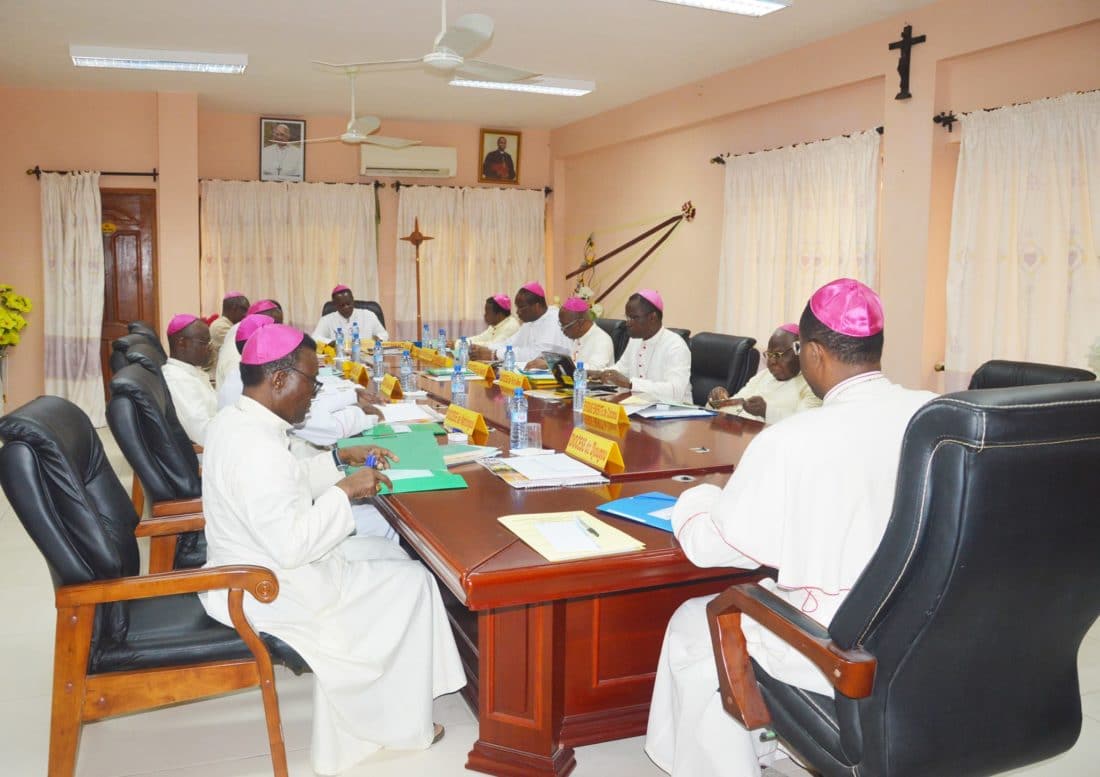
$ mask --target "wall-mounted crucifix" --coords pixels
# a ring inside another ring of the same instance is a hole
[[[912,37],[912,25],[906,25],[901,34],[901,39],[890,43],[889,50],[900,50],[899,59],[897,69],[900,79],[900,90],[895,97],[896,100],[904,100],[912,97],[909,88],[911,53],[912,47],[926,41],[926,35]]]
[[[423,242],[434,239],[420,232],[418,217],[414,219],[414,230],[408,235],[399,239],[409,242],[415,247],[416,274],[416,331],[418,335],[422,328],[421,291],[421,266],[420,247]]]

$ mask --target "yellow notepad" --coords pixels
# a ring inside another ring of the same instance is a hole
[[[555,513],[503,515],[497,519],[534,550],[550,561],[560,561],[631,552],[645,548],[645,544],[584,511],[569,511]]]

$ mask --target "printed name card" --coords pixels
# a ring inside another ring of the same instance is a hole
[[[601,419],[588,416],[583,416],[583,428],[599,432],[603,434],[624,438],[631,425],[609,422]]]
[[[344,375],[351,381],[361,386],[371,388],[371,376],[366,367],[358,363],[347,361],[343,365]]]
[[[403,350],[410,350],[414,347],[412,341],[383,341],[383,349],[390,349],[399,348]]]
[[[424,360],[427,349],[417,346],[413,346],[407,350],[411,351],[410,352],[410,356],[415,360]]]
[[[596,398],[589,397],[584,400],[582,415],[585,421],[596,420],[612,424],[629,424],[630,422],[625,409],[622,405],[601,400]]]
[[[625,468],[621,452],[617,443],[580,428],[574,428],[567,445],[565,453],[608,474],[616,474],[622,472]]]
[[[491,385],[495,378],[491,365],[487,362],[475,361],[468,362],[468,369],[478,375],[481,379],[485,381],[486,385]]]
[[[515,388],[523,388],[525,391],[531,388],[529,381],[525,376],[517,372],[501,371],[499,378],[500,387],[502,391],[508,394],[513,393]]]
[[[399,382],[396,377],[391,374],[386,374],[383,379],[381,387],[383,395],[392,400],[397,400],[403,398],[403,393]]]
[[[488,438],[488,430],[482,414],[477,412],[457,405],[451,404],[448,408],[443,424],[446,428],[456,430],[467,434],[471,442],[476,445],[485,445]]]

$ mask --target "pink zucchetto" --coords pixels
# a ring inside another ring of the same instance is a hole
[[[583,298],[575,296],[570,297],[563,303],[562,308],[565,310],[573,312],[587,312],[589,308],[588,303]]]
[[[799,336],[800,331],[799,327],[797,323],[786,323],[777,328],[781,330],[793,334],[795,337]]]
[[[337,294],[345,292],[349,292],[352,290],[347,285],[341,284],[337,284],[332,290],[331,295],[334,296]]]
[[[649,302],[660,311],[663,312],[664,306],[663,299],[658,291],[651,289],[641,289],[636,293]]]
[[[177,314],[169,322],[166,332],[169,337],[173,336],[197,320],[199,320],[197,316],[190,314]]]
[[[533,281],[523,285],[521,288],[541,298],[545,299],[545,291],[543,286],[537,282]]]
[[[269,363],[287,356],[300,346],[304,338],[303,332],[289,325],[273,324],[256,330],[248,340],[242,353],[241,363],[247,365],[260,365]]]
[[[243,293],[239,291],[230,291],[225,293],[223,297],[223,301],[231,299],[245,297]]]
[[[511,312],[511,301],[508,295],[504,294],[495,294],[492,298],[501,309]]]
[[[235,337],[235,342],[242,342],[246,341],[260,328],[270,325],[274,325],[274,320],[269,316],[261,314],[251,314],[242,319],[238,325]]]
[[[810,298],[809,305],[812,312],[826,327],[840,334],[852,337],[861,338],[875,335],[883,330],[884,316],[881,300],[875,292],[863,283],[849,278],[843,278],[832,281],[819,289]]]
[[[249,315],[275,309],[278,307],[273,301],[264,299],[266,300],[260,300],[252,304],[247,310],[247,314]]]

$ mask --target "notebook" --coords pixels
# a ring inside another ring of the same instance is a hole
[[[477,462],[488,469],[514,488],[520,489],[577,486],[606,483],[610,482],[601,472],[563,453],[557,453],[529,458],[512,457],[507,459],[496,457],[482,459]]]
[[[443,448],[436,443],[434,435],[410,433],[397,435],[377,442],[379,446],[392,451],[398,458],[385,473],[394,485],[382,489],[381,494],[395,494],[468,488],[467,483],[461,476],[447,471],[442,452]],[[337,446],[341,448],[357,445],[376,444],[375,439],[367,435],[338,441]]]
[[[497,519],[529,546],[549,561],[562,561],[637,551],[645,548],[645,544],[582,510],[555,513],[503,515]]]
[[[626,519],[638,522],[669,532],[673,531],[671,519],[672,510],[678,498],[659,492],[650,492],[620,499],[597,506],[597,510]]]

